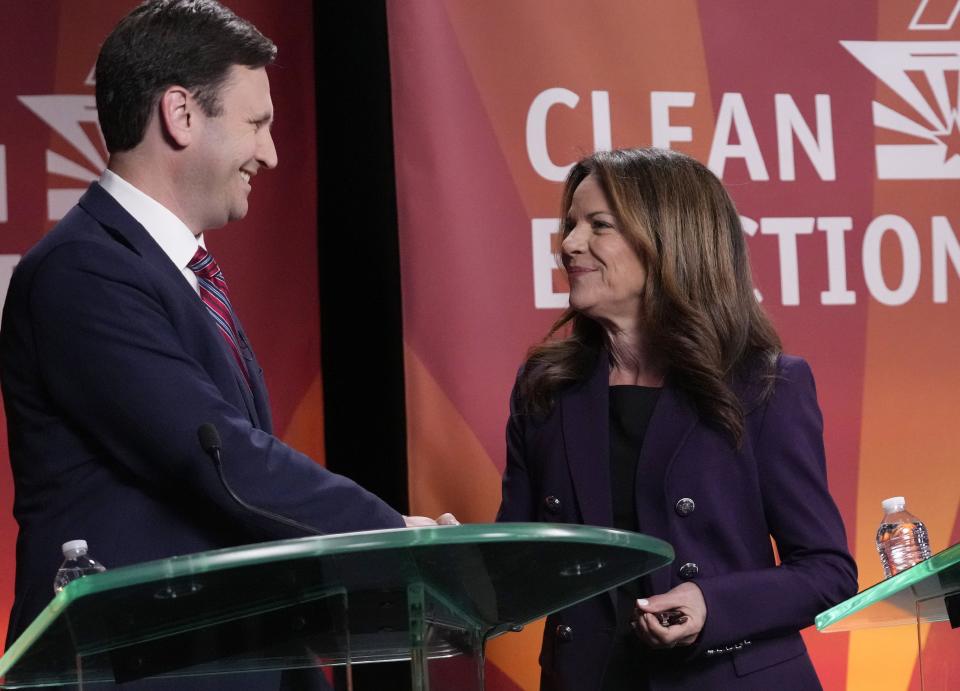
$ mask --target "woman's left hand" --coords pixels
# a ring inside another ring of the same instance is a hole
[[[632,625],[638,637],[648,646],[655,649],[664,649],[694,644],[705,623],[706,617],[706,606],[701,590],[694,583],[684,583],[663,594],[644,599],[637,600]],[[677,610],[686,620],[670,626],[664,626],[656,614],[668,610]]]

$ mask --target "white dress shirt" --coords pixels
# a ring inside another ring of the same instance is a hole
[[[195,236],[179,218],[164,206],[110,170],[106,169],[98,182],[133,218],[139,222],[179,270],[195,292],[199,293],[197,277],[188,266],[199,246],[205,247],[203,236]]]

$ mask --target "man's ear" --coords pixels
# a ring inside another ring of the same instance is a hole
[[[196,109],[197,105],[186,88],[179,86],[170,86],[162,93],[159,102],[159,115],[161,127],[166,138],[172,143],[180,147],[188,147],[197,124]]]

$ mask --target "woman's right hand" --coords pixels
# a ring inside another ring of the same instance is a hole
[[[675,647],[692,645],[696,640],[705,623],[707,611],[704,599],[699,587],[692,583],[683,583],[663,594],[644,599],[637,600],[632,626],[638,637],[648,646],[655,649],[666,649]],[[669,626],[664,626],[656,614],[675,609],[685,620]]]

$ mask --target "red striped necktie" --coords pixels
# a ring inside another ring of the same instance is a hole
[[[199,247],[188,266],[196,275],[201,298],[238,364],[248,384],[250,383],[249,376],[238,343],[237,331],[229,298],[227,285],[222,272],[212,255],[202,247]]]

